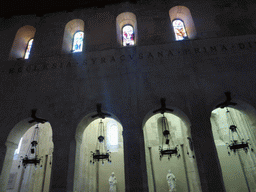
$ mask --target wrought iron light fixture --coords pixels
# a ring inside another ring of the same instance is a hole
[[[238,104],[234,102],[231,102],[232,98],[231,97],[231,92],[229,92],[229,91],[224,93],[226,97],[226,101],[217,105],[216,108],[226,108],[227,116],[228,119],[230,119],[229,122],[230,122],[229,131],[229,139],[230,143],[227,143],[228,147],[228,152],[229,156],[231,151],[232,152],[236,153],[237,150],[242,149],[247,153],[249,149],[249,139],[245,140],[244,138],[241,138],[241,136],[236,125],[235,126],[235,122],[231,115],[231,113],[228,109],[228,106],[235,106]],[[251,151],[253,151],[253,148],[251,148]]]
[[[105,137],[104,124],[102,120],[107,116],[111,116],[110,114],[104,113],[101,110],[101,104],[97,104],[97,110],[98,114],[92,116],[92,118],[98,117],[102,118],[101,119],[98,126],[98,134],[96,146],[95,152],[91,151],[91,158],[90,163],[94,164],[96,162],[102,161],[102,165],[104,165],[104,160],[107,160],[109,164],[110,162],[111,164],[110,154],[109,150],[106,150],[105,143]]]
[[[161,108],[154,111],[152,112],[155,113],[159,112],[163,115],[161,118],[161,126],[163,135],[162,136],[162,142],[160,147],[159,145],[160,160],[161,160],[163,156],[168,156],[168,159],[169,161],[172,156],[172,155],[176,155],[178,159],[180,156],[180,154],[178,152],[178,145],[175,145],[175,143],[170,143],[171,136],[170,135],[170,131],[167,118],[164,115],[165,112],[168,111],[173,112],[173,110],[171,109],[166,108],[165,99],[166,98],[161,98]]]
[[[230,143],[227,143],[228,147],[228,153],[230,156],[230,152],[234,152],[235,153],[240,149],[242,149],[247,153],[249,149],[249,139],[246,140],[243,138],[241,136],[233,118],[231,115],[231,113],[228,109],[226,106],[226,108],[227,118],[230,119],[230,123],[231,125],[229,127],[229,139]],[[251,148],[251,151],[253,151],[253,148]]]
[[[25,168],[29,165],[35,165],[36,169],[39,164],[41,168],[43,166],[41,165],[40,164],[41,158],[38,157],[39,153],[39,147],[38,143],[39,135],[39,128],[38,123],[35,128],[32,136],[30,146],[29,144],[27,152],[25,156],[26,157],[21,156],[21,162],[24,168]],[[20,165],[17,167],[20,168]]]

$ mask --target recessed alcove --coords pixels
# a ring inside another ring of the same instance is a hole
[[[171,22],[173,22],[173,20],[178,19],[182,20],[184,23],[188,37],[188,39],[195,39],[197,34],[194,22],[190,11],[187,7],[183,6],[174,6],[176,7],[172,7],[169,11],[169,14]]]
[[[114,172],[117,179],[117,191],[125,191],[124,159],[123,144],[122,127],[120,123],[112,118],[108,118],[102,119],[104,126],[104,132],[105,130],[104,138],[104,142],[106,149],[110,152],[111,165],[105,160],[103,165],[101,159],[99,162],[97,161],[93,164],[89,162],[92,160],[92,152],[95,152],[96,144],[98,140],[98,128],[100,119],[92,120],[89,116],[89,119],[85,118],[81,122],[77,130],[76,139],[77,146],[76,151],[75,171],[74,184],[74,191],[95,191],[104,192],[109,190],[109,178],[112,172]]]
[[[159,113],[152,116],[147,120],[143,128],[145,145],[145,152],[147,168],[148,182],[149,191],[169,191],[168,184],[166,178],[169,169],[176,176],[176,190],[185,192],[188,191],[194,191],[196,192],[201,191],[201,188],[199,176],[197,168],[196,160],[192,144],[189,144],[189,140],[188,137],[191,138],[189,125],[189,121],[188,121],[170,113],[164,113],[164,115],[167,119],[169,124],[170,132],[170,143],[173,142],[177,145],[179,155],[181,156],[178,159],[174,154],[169,161],[167,156],[163,156],[160,161],[159,147],[163,138],[162,129],[158,121],[162,118],[162,114]]]
[[[26,25],[26,26],[21,27],[17,32],[15,37],[13,43],[9,56],[9,60],[13,60],[20,59],[24,58],[27,45],[30,39],[34,38],[34,37],[36,30],[33,26]]]
[[[256,131],[256,122],[255,118],[256,112],[254,108],[249,105],[242,102],[238,102],[237,106],[229,106],[226,108],[218,108],[212,111],[211,118],[212,130],[217,151],[221,167],[223,178],[224,184],[227,192],[236,191],[256,191],[256,186],[255,182],[256,180],[256,155],[255,151],[256,147],[256,139],[255,135]],[[249,138],[249,149],[247,153],[242,149],[236,150],[236,152],[230,151],[230,155],[228,154],[229,150],[230,141],[237,138],[244,139],[245,143]],[[232,133],[229,126],[233,124],[237,126],[237,131],[240,137],[236,136],[238,135],[234,133],[232,138]],[[254,151],[250,151],[253,147]]]
[[[26,190],[33,191],[49,191],[50,187],[50,180],[51,176],[52,162],[54,146],[52,140],[52,129],[50,123],[38,124],[39,130],[38,135],[38,144],[36,149],[38,150],[38,158],[40,158],[40,165],[28,164],[25,169],[22,163],[22,157],[24,158],[26,154],[28,154],[29,149],[33,136],[35,128],[37,124],[29,124],[27,121],[31,119],[27,119],[22,121],[15,126],[10,133],[6,142],[7,147],[3,169],[1,175],[1,180],[2,189],[7,192],[26,191]]]
[[[68,54],[66,53],[71,53],[73,42],[73,37],[76,32],[81,31],[83,32],[84,30],[84,21],[80,19],[73,19],[66,24],[63,37],[62,50],[62,52]],[[84,45],[86,43],[83,43],[83,47]]]
[[[136,45],[138,40],[138,35],[137,24],[136,15],[134,13],[130,12],[124,12],[120,14],[119,14],[116,19],[116,25],[117,37],[117,41],[120,46],[122,45],[122,30],[125,25],[131,25],[134,29],[134,37],[135,35],[134,41],[134,45]]]

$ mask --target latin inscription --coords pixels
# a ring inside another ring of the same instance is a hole
[[[173,57],[180,57],[190,55],[200,55],[204,54],[211,55],[219,53],[233,52],[246,50],[255,49],[256,47],[256,42],[247,42],[241,43],[234,44],[230,46],[224,45],[201,47],[178,49],[167,49],[159,51],[145,52],[139,52],[138,54],[116,55],[111,55],[103,57],[98,57],[92,56],[80,63],[85,66],[107,64],[118,63],[122,63],[126,61],[141,60],[145,60],[152,61],[162,59],[170,59]],[[76,63],[70,61],[66,63],[64,63],[40,64],[33,64],[23,67],[10,68],[8,71],[9,74],[20,74],[24,72],[31,73],[57,69],[77,67],[75,66],[80,64]],[[4,73],[7,72],[5,69],[0,72]]]

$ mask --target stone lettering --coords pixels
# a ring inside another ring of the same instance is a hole
[[[171,50],[169,50],[168,53],[168,57],[173,56],[173,54]]]
[[[91,59],[93,63],[94,65],[95,63],[97,59],[98,58],[93,58]]]
[[[153,55],[152,55],[149,51],[148,58],[152,57],[150,58],[154,59]]]
[[[183,51],[183,55],[191,54],[190,53],[190,49],[184,49]]]
[[[125,59],[125,55],[121,55],[120,58],[121,61],[123,62]]]
[[[31,65],[30,65],[26,67],[26,70],[29,74],[31,70]]]
[[[71,62],[67,62],[69,63],[65,66],[68,67],[72,67]]]
[[[252,48],[252,46],[250,42],[248,42],[249,47]]]
[[[116,57],[112,56],[110,62],[116,62],[115,58]]]
[[[9,74],[14,73],[15,69],[14,68],[10,68],[9,70]]]
[[[105,58],[103,56],[101,59],[101,63],[106,63]]]
[[[54,69],[58,68],[57,67],[57,64],[55,63],[53,63],[51,68]]]
[[[227,50],[227,49],[223,44],[221,51],[225,50],[226,52]]]
[[[210,46],[211,53],[212,52],[214,52],[212,51],[217,52],[216,46]]]
[[[242,43],[240,43],[238,44],[240,49],[244,49],[245,47],[246,46]]]
[[[18,73],[22,73],[23,68],[21,67],[18,68]]]
[[[129,55],[129,56],[132,61],[135,55]]]
[[[159,57],[163,58],[163,52],[157,52],[158,56]]]
[[[200,49],[198,48],[194,48],[196,54],[199,53],[200,53]]]

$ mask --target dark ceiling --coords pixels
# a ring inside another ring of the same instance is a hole
[[[36,14],[40,16],[47,13],[62,11],[71,11],[75,9],[77,9],[89,7],[99,7],[97,8],[103,7],[107,5],[113,4],[117,4],[123,2],[137,3],[137,0],[128,0],[124,1],[120,0],[88,0],[90,1],[82,0],[74,0],[70,1],[66,0],[61,1],[59,0],[40,0],[42,1],[36,0],[0,0],[0,17],[9,17],[15,15],[23,15]]]
[[[0,0],[0,17],[10,17],[14,15],[23,15],[36,14],[41,17],[43,14],[61,11],[71,11],[75,9],[78,9],[90,7],[96,7],[100,8],[112,4],[116,4],[124,2],[135,3],[141,2],[146,4],[150,2],[154,2],[156,3],[160,1],[166,2],[170,2],[176,4],[182,4],[187,1],[197,1],[195,0],[139,0],[84,0],[42,0]],[[225,7],[230,6],[236,2],[239,6],[244,6],[250,2],[254,2],[256,0],[209,0],[214,6],[221,7]]]

